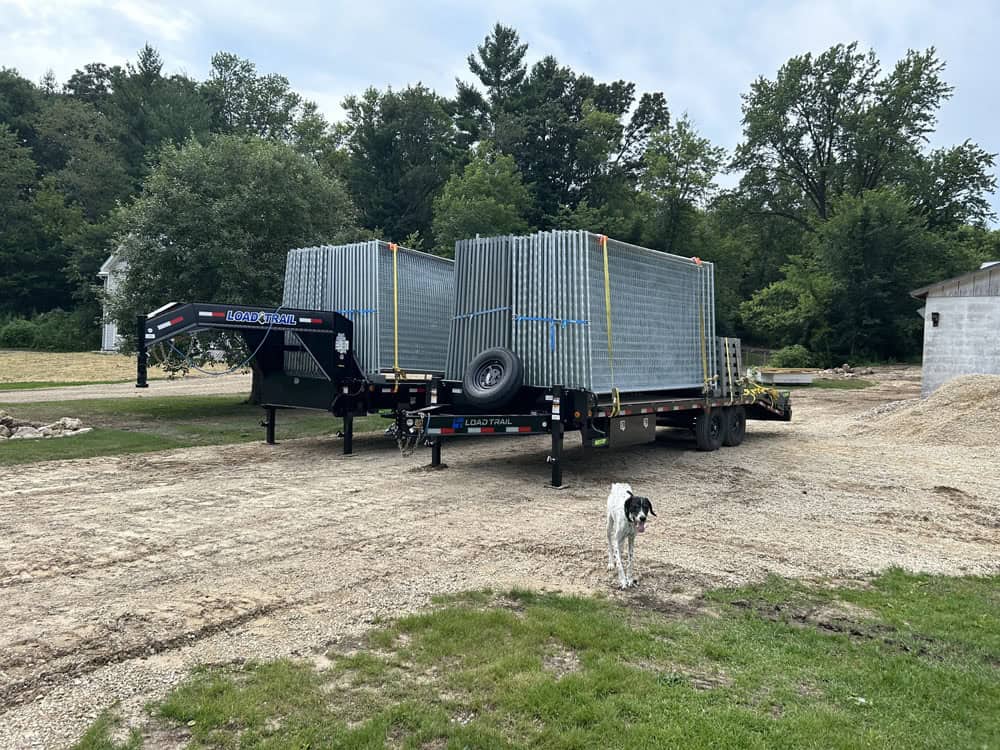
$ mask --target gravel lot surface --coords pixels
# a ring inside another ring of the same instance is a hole
[[[949,574],[1000,572],[1000,448],[901,443],[865,432],[873,407],[919,394],[919,370],[880,371],[878,387],[862,391],[798,391],[792,424],[753,422],[744,446],[701,455],[681,433],[664,433],[656,444],[586,458],[573,439],[568,440],[565,491],[545,488],[547,440],[532,438],[471,439],[444,445],[445,471],[426,471],[427,451],[403,459],[393,445],[374,435],[356,439],[357,456],[342,458],[335,438],[218,447],[14,467],[0,484],[0,733],[1,748],[65,747],[101,710],[118,700],[131,722],[141,723],[143,704],[166,693],[194,664],[308,654],[370,628],[373,621],[424,606],[433,594],[483,587],[535,587],[568,592],[604,592],[628,601],[684,600],[708,586],[746,583],[770,573],[800,577],[856,577],[893,565]],[[610,482],[626,481],[652,498],[658,516],[637,542],[638,589],[616,592],[606,566],[603,509]]]

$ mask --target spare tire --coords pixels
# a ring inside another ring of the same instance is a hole
[[[466,399],[470,404],[483,409],[494,409],[503,406],[516,396],[523,383],[523,364],[515,353],[505,348],[498,347],[483,351],[472,360],[466,369],[463,379],[463,392]]]

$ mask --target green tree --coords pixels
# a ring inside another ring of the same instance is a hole
[[[511,157],[496,153],[488,144],[483,144],[461,174],[453,175],[445,185],[440,195],[435,199],[433,227],[438,253],[448,257],[453,256],[455,242],[460,239],[472,237],[478,234],[495,235],[526,232],[530,228],[524,217],[530,205],[530,196]]]
[[[345,167],[349,189],[359,210],[363,227],[383,229],[387,238],[403,238],[416,231],[425,238],[432,235],[433,201],[464,156],[463,151],[457,142],[457,134],[444,100],[420,84],[399,91],[368,89],[361,97],[349,96],[343,104],[347,112],[346,161]]]
[[[816,256],[834,281],[828,317],[831,328],[831,349],[848,357],[859,356],[901,358],[919,349],[919,335],[922,325],[908,292],[933,280],[942,265],[940,243],[927,229],[924,218],[915,213],[906,195],[892,188],[866,192],[862,197],[846,196],[834,204],[836,211],[831,219],[817,228],[813,242]]]
[[[210,75],[202,88],[212,108],[213,130],[224,133],[234,133],[293,143],[303,139],[310,143],[306,150],[318,148],[316,142],[326,129],[326,122],[319,114],[315,104],[304,99],[292,90],[287,77],[277,74],[259,75],[253,62],[231,53],[219,52],[212,57]]]
[[[0,125],[5,125],[16,133],[21,144],[30,146],[34,144],[34,132],[33,121],[36,114],[42,105],[42,95],[39,89],[30,81],[20,76],[16,70],[7,68],[0,68]]]
[[[36,144],[34,151],[40,167],[46,174],[53,176],[60,190],[82,207],[87,217],[92,221],[107,214],[117,202],[130,194],[133,184],[127,172],[126,165],[120,154],[118,136],[108,118],[101,114],[90,104],[65,96],[55,96],[42,109],[35,118]]]
[[[119,129],[123,153],[130,174],[137,181],[144,176],[148,168],[148,157],[155,157],[160,151],[160,145],[169,142],[179,144],[191,136],[202,137],[208,134],[211,121],[211,110],[196,82],[182,75],[164,76],[162,72],[163,62],[158,52],[146,44],[140,51],[135,64],[127,63],[124,68],[112,68],[111,92],[108,113]]]
[[[658,210],[653,220],[653,228],[661,248],[670,253],[690,254],[690,236],[697,221],[699,210],[705,208],[717,190],[716,178],[725,161],[725,151],[697,133],[687,117],[683,116],[672,125],[656,132],[651,138],[645,154],[645,170],[641,179],[641,186],[654,200]]]
[[[937,111],[953,90],[941,77],[943,66],[934,49],[908,52],[886,76],[874,52],[860,53],[856,44],[834,46],[818,56],[807,54],[792,58],[779,69],[776,79],[757,78],[743,99],[743,141],[739,146],[732,166],[745,172],[740,189],[758,212],[779,215],[807,227],[810,218],[828,219],[834,202],[843,194],[857,196],[865,191],[903,182],[912,172],[929,170],[936,180],[942,167],[953,166],[938,158],[924,156],[921,150],[934,125]],[[978,195],[993,182],[984,176],[992,165],[992,157],[974,146],[960,152],[967,163],[950,173],[961,180],[948,189],[951,196]],[[969,206],[968,213],[976,215],[976,206]]]
[[[339,234],[352,228],[354,213],[343,185],[323,174],[313,161],[296,152],[291,146],[259,139],[217,135],[202,143],[192,138],[179,149],[165,148],[160,154],[159,163],[144,183],[142,195],[124,211],[115,243],[129,267],[114,308],[123,330],[129,330],[135,312],[155,309],[167,300],[214,300],[242,304],[277,305],[281,300],[285,257],[290,248],[338,240]]]
[[[37,184],[36,172],[37,167],[28,148],[20,144],[18,135],[6,125],[0,124],[0,270],[0,312],[25,314],[39,309],[44,310],[50,300],[45,299],[49,291],[43,277],[49,259],[40,257],[36,250],[37,230],[32,217],[32,194]]]

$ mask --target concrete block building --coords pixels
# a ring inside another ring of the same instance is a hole
[[[936,283],[911,292],[912,296],[923,301],[926,305],[921,311],[924,321],[922,395],[926,397],[948,380],[962,375],[981,374],[1000,374],[1000,261],[993,261],[968,274]]]

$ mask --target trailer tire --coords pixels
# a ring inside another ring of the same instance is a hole
[[[727,407],[723,410],[726,427],[722,441],[723,446],[734,447],[739,445],[743,442],[746,432],[746,413],[744,407],[740,406]]]
[[[472,360],[465,371],[463,379],[463,393],[467,401],[478,408],[489,409],[502,407],[517,395],[523,384],[523,366],[519,357],[509,349],[498,347],[483,351]]]
[[[716,451],[721,447],[726,427],[723,410],[718,409],[704,411],[695,417],[693,429],[698,451]]]

